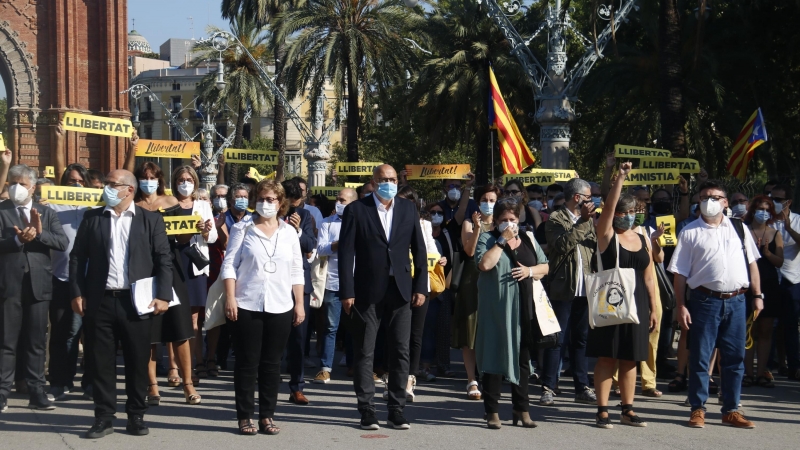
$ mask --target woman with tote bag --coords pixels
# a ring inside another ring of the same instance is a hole
[[[636,380],[636,368],[638,363],[648,358],[648,336],[656,327],[657,323],[652,262],[648,247],[643,237],[632,230],[635,217],[636,198],[629,194],[620,195],[626,175],[631,171],[631,162],[626,162],[621,165],[616,179],[608,196],[597,226],[599,273],[591,275],[597,277],[604,273],[601,267],[615,268],[619,273],[632,268],[635,273],[635,287],[625,290],[616,287],[606,288],[599,294],[600,289],[591,289],[590,276],[587,275],[587,294],[590,306],[589,316],[598,315],[598,310],[611,314],[626,308],[633,313],[635,305],[636,317],[626,323],[603,326],[596,325],[588,331],[586,356],[599,358],[594,370],[598,409],[595,424],[601,428],[612,428],[608,410],[608,402],[615,366],[619,364],[619,380],[622,402],[621,424],[643,427],[647,424],[633,412],[633,402]]]

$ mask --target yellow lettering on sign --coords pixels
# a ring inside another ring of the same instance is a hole
[[[374,168],[384,164],[381,162],[342,162],[336,164],[335,168],[336,168],[337,175],[372,175]]]
[[[623,183],[624,186],[631,185],[659,185],[678,184],[680,177],[678,171],[670,169],[654,170],[649,170],[635,169],[630,171],[626,179]]]
[[[278,164],[278,157],[279,153],[276,151],[249,150],[226,148],[224,152],[225,162],[238,163],[254,163],[273,166]]]
[[[437,253],[428,253],[427,256],[427,261],[428,271],[433,271],[438,263],[438,262],[441,257],[442,256]]]
[[[113,136],[130,138],[133,130],[134,129],[129,119],[122,119],[96,116],[71,112],[67,112],[64,116],[63,128],[66,130]]]
[[[672,158],[668,159],[656,158],[641,158],[638,168],[645,170],[652,170],[665,169],[674,170],[683,173],[700,173],[700,166],[698,161],[688,158]]]
[[[676,221],[674,216],[669,215],[667,216],[662,216],[656,217],[656,226],[660,227],[663,223],[664,227],[664,234],[659,239],[659,245],[662,247],[673,247],[677,245],[676,228]]]
[[[469,164],[446,164],[444,165],[406,165],[407,177],[408,180],[424,180],[447,179],[466,179],[471,169]]]
[[[103,189],[98,189],[78,187],[70,187],[41,185],[41,195],[48,203],[55,204],[78,206],[104,206],[105,204],[102,198],[103,193]]]
[[[323,195],[329,199],[334,200],[338,197],[339,192],[343,189],[346,189],[343,187],[321,186],[310,187],[310,191],[312,195]]]
[[[177,141],[157,140],[139,139],[135,152],[135,156],[148,157],[162,157],[188,159],[193,155],[200,155],[200,143],[191,141]]]
[[[193,215],[189,216],[169,216],[163,217],[166,229],[166,234],[169,235],[192,234],[198,234],[197,223],[202,221],[202,218],[198,215]]]
[[[672,156],[670,151],[666,150],[632,146],[617,144],[615,147],[615,153],[616,157],[620,158],[669,158]]]

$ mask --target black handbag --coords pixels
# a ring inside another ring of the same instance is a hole
[[[670,311],[676,308],[677,304],[673,285],[668,276],[662,264],[658,264],[654,263],[658,285],[659,293],[663,311]]]
[[[210,264],[209,259],[204,256],[196,243],[192,243],[186,252],[187,255],[191,261],[199,270],[203,270],[207,266]]]

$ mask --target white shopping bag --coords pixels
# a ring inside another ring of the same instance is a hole
[[[536,316],[542,336],[547,336],[561,331],[558,321],[548,297],[540,280],[533,280],[533,301]]]
[[[634,295],[636,284],[635,270],[631,268],[619,268],[619,248],[618,237],[614,236],[616,251],[616,267],[607,270],[603,269],[599,246],[597,250],[598,273],[585,274],[585,284],[589,309],[588,317],[591,328],[631,323],[639,324],[637,310]]]

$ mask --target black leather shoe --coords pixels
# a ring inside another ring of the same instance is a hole
[[[5,396],[1,395],[0,396],[0,413],[2,413],[6,411],[7,409],[7,400]]]
[[[378,430],[380,427],[374,411],[370,410],[365,410],[367,411],[362,412],[362,416],[360,424],[361,428],[365,430]]]
[[[31,394],[30,400],[28,408],[38,410],[53,410],[56,408],[52,401],[51,401],[43,391],[39,391]]]
[[[143,416],[133,415],[128,417],[128,421],[126,426],[126,430],[129,434],[137,436],[143,436],[149,434],[149,429],[143,422]]]
[[[406,430],[410,429],[410,424],[404,417],[402,410],[397,409],[395,410],[390,410],[389,413],[387,423],[395,429],[402,430]]]
[[[98,439],[103,437],[114,432],[113,426],[111,421],[107,421],[103,419],[98,418],[90,429],[85,435],[85,439]]]

